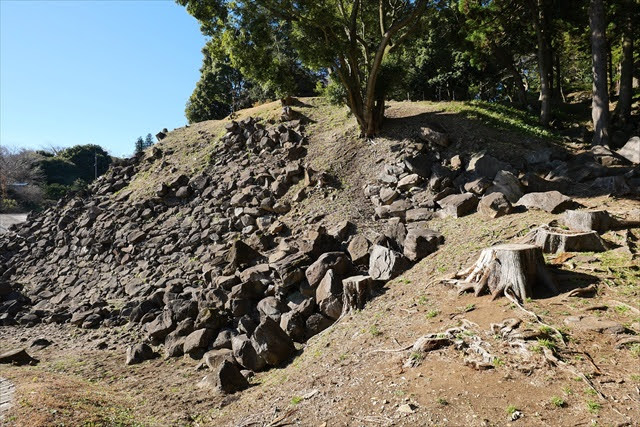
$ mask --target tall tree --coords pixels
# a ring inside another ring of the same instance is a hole
[[[176,0],[201,22],[203,31],[210,36],[223,32],[246,35],[241,52],[254,52],[255,57],[261,58],[264,50],[271,47],[265,43],[273,43],[274,38],[264,37],[262,32],[242,32],[241,23],[256,23],[257,27],[278,32],[289,41],[304,64],[317,69],[325,68],[330,69],[347,91],[347,102],[360,127],[363,135],[372,136],[378,132],[384,115],[385,87],[379,80],[385,61],[393,50],[408,38],[409,33],[417,24],[429,0],[382,0],[378,2],[355,0],[329,0],[320,2],[315,0],[263,0],[228,2],[221,0]]]
[[[594,132],[592,143],[595,145],[607,145],[609,137],[608,133],[609,119],[609,105],[607,71],[607,44],[605,30],[606,26],[605,21],[605,14],[603,0],[590,0],[589,13],[589,21],[591,33],[592,57],[593,86],[592,103],[592,117]]]
[[[475,56],[481,56],[489,53],[506,77],[510,78],[518,104],[525,106],[527,102],[526,89],[522,73],[518,66],[517,56],[526,54],[533,47],[529,41],[530,32],[527,26],[528,22],[521,16],[526,13],[525,5],[509,0],[496,0],[489,2],[481,0],[459,0],[459,9],[467,18],[465,31],[467,38],[476,46]]]
[[[140,136],[139,136],[136,141],[135,144],[135,155],[141,155],[144,150],[144,141],[142,137]]]
[[[551,119],[551,109],[553,74],[553,65],[552,61],[549,8],[547,0],[529,0],[528,4],[532,15],[534,28],[536,33],[538,65],[540,82],[540,99],[541,103],[540,122],[543,126],[548,126]]]
[[[154,144],[153,137],[151,133],[148,133],[145,138],[144,143],[144,147],[145,149],[152,146]]]
[[[622,56],[620,73],[619,96],[614,115],[619,123],[623,126],[627,124],[630,118],[632,101],[633,69],[634,60],[633,55],[633,21],[634,11],[637,7],[637,3],[632,0],[623,0],[623,19]]]

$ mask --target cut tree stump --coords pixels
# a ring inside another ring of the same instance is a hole
[[[610,230],[614,224],[614,220],[607,211],[603,210],[595,211],[569,210],[564,213],[561,223],[573,230],[580,231],[589,231],[594,230],[599,233],[603,233]]]
[[[477,297],[487,290],[492,294],[492,300],[510,290],[512,294],[522,301],[533,296],[533,291],[536,286],[541,284],[554,293],[558,292],[551,275],[546,268],[541,248],[530,244],[503,244],[484,249],[476,263],[468,269],[458,273],[457,277],[463,279],[457,281],[459,292],[462,293],[473,289]]]
[[[343,285],[343,307],[342,316],[354,310],[358,310],[363,309],[366,302],[370,299],[371,295],[372,277],[360,275],[347,278],[342,281]]]
[[[535,229],[526,235],[522,241],[541,247],[544,253],[573,252],[601,252],[606,250],[603,242],[596,231],[592,230],[588,231],[577,231],[567,230],[546,226],[542,226]]]
[[[587,231],[594,230],[600,233],[604,233],[610,230],[622,229],[636,227],[640,227],[640,221],[630,221],[616,218],[605,210],[590,211],[584,210],[567,210],[563,215],[561,220],[562,224],[573,230],[580,231]]]

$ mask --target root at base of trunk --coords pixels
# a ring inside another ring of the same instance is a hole
[[[473,290],[477,297],[488,290],[494,299],[502,295],[509,289],[520,301],[532,297],[534,288],[541,284],[552,292],[557,293],[557,289],[550,274],[546,269],[541,249],[537,246],[526,244],[505,244],[496,246],[483,250],[477,262],[470,268],[460,272],[455,276],[459,279],[455,281],[460,293]]]

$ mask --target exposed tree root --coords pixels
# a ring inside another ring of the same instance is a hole
[[[476,297],[488,291],[492,296],[493,301],[510,289],[521,300],[532,296],[534,286],[541,283],[554,293],[558,292],[552,277],[545,266],[541,250],[538,246],[523,244],[505,244],[491,247],[483,250],[479,258],[474,265],[456,274],[455,279],[448,281],[456,286],[459,294],[473,290]]]

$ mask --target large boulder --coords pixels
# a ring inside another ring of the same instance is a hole
[[[442,199],[437,202],[443,210],[443,213],[447,216],[458,218],[475,212],[478,202],[477,197],[471,193],[465,193],[461,194],[452,194]]]
[[[439,233],[430,229],[417,227],[415,228],[409,229],[404,242],[404,256],[408,259],[413,262],[417,261],[434,252],[438,249],[438,245],[444,241],[443,236]]]
[[[330,252],[322,255],[312,264],[307,269],[305,273],[310,288],[315,289],[326,274],[328,270],[332,269],[337,275],[343,275],[348,273],[352,266],[350,261],[344,252]]]
[[[270,318],[267,317],[263,319],[254,332],[251,341],[259,356],[268,364],[272,366],[277,366],[290,358],[296,351],[292,339],[281,329],[279,325]]]
[[[259,313],[261,317],[269,317],[275,321],[279,323],[281,317],[283,313],[289,311],[289,307],[283,302],[277,298],[273,296],[269,296],[258,302],[257,307]]]
[[[636,136],[630,138],[627,142],[617,153],[626,159],[635,164],[640,164],[640,137]]]
[[[497,173],[502,170],[512,170],[512,167],[508,164],[499,160],[492,156],[485,153],[481,153],[475,155],[471,158],[467,167],[467,171],[474,172],[479,176],[484,177],[490,180],[493,180]]]
[[[246,335],[243,334],[232,337],[232,349],[235,360],[244,368],[254,371],[261,371],[265,366],[265,361],[257,352],[255,347],[252,342]]]
[[[126,353],[126,365],[130,365],[142,363],[143,361],[155,358],[157,355],[152,349],[149,345],[142,343],[128,347]]]
[[[508,171],[501,170],[497,172],[493,182],[493,185],[486,190],[488,194],[496,192],[502,193],[508,199],[510,203],[516,203],[524,194],[519,180],[515,175]]]
[[[239,267],[243,267],[254,263],[257,259],[261,257],[261,254],[251,247],[245,243],[240,240],[235,240],[232,244],[231,248],[228,254],[227,260],[231,266],[238,268]]]
[[[358,234],[352,238],[347,247],[347,251],[354,265],[367,265],[369,258],[369,253],[370,243],[364,235]]]
[[[507,198],[501,192],[496,192],[487,195],[482,198],[478,204],[478,212],[484,216],[490,218],[497,218],[511,213],[513,209],[511,204]]]
[[[39,361],[29,355],[23,347],[22,349],[13,350],[0,354],[0,364],[11,364],[16,365],[35,364]]]
[[[214,372],[207,376],[207,380],[215,387],[225,393],[234,393],[245,389],[249,387],[249,384],[247,380],[240,371],[237,364],[228,360],[224,360],[212,371]]]
[[[338,319],[342,311],[342,283],[332,270],[328,270],[324,277],[321,281],[316,290],[316,302],[321,313],[332,319]]]
[[[551,213],[560,213],[570,208],[575,204],[572,199],[557,191],[547,191],[549,192],[530,193],[523,196],[517,201],[516,205],[520,206],[524,206],[528,209],[539,209]]]
[[[403,271],[406,264],[402,254],[380,245],[374,245],[370,253],[369,268],[368,272],[370,277],[375,280],[380,280],[387,281],[397,276]]]
[[[213,337],[214,333],[211,329],[203,328],[193,332],[186,337],[184,342],[183,349],[184,353],[192,356],[198,358],[203,354],[205,350],[208,346]]]

